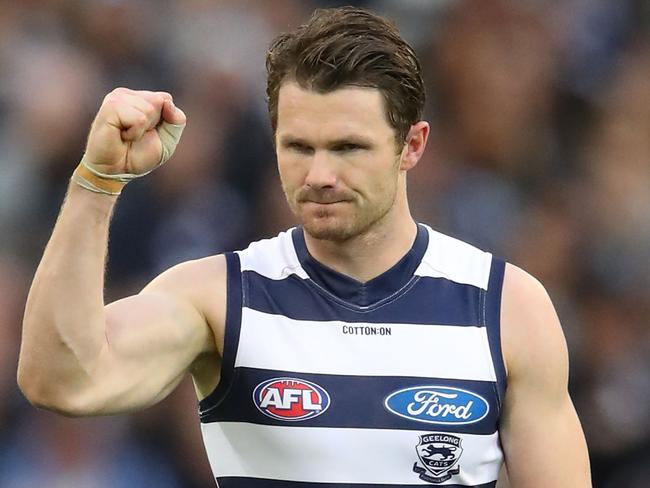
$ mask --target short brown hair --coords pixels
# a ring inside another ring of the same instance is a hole
[[[268,106],[273,132],[277,129],[277,114],[279,91],[282,83],[287,80],[295,81],[303,87],[324,93],[347,86],[356,86],[376,88],[382,92],[389,122],[395,130],[397,143],[401,146],[404,142],[411,126],[420,120],[425,101],[425,93],[420,64],[412,47],[403,39],[393,23],[366,10],[354,7],[342,7],[329,9],[317,9],[306,24],[302,25],[292,32],[281,34],[272,43],[266,57]]]

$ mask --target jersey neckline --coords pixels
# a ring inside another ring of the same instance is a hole
[[[291,235],[296,254],[301,266],[312,281],[336,297],[345,302],[361,307],[367,307],[382,300],[395,293],[402,288],[410,281],[421,262],[427,249],[429,240],[429,233],[423,225],[418,223],[416,237],[410,250],[393,266],[383,273],[367,282],[363,283],[351,277],[332,269],[316,260],[309,252],[306,245],[303,227],[294,228]]]

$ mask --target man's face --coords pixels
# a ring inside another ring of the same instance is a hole
[[[280,177],[288,203],[308,234],[317,239],[343,241],[364,233],[385,217],[392,208],[396,198],[400,159],[395,142],[395,132],[388,122],[381,93],[373,88],[347,87],[323,94],[304,89],[294,82],[284,82],[279,92],[276,146]]]

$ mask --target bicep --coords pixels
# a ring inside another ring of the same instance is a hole
[[[506,275],[502,307],[503,348],[508,370],[508,386],[500,430],[510,482],[513,488],[562,487],[585,487],[590,486],[587,450],[581,426],[567,390],[568,376],[568,356],[564,336],[558,319],[549,297],[541,285],[531,277],[519,269],[509,266]]]
[[[96,364],[97,385],[101,389],[97,392],[106,413],[136,410],[156,403],[164,398],[181,380],[194,360],[206,349],[211,341],[208,327],[200,316],[190,305],[182,303],[177,298],[162,294],[144,293],[114,302],[106,307],[106,342]]]
[[[215,352],[215,342],[213,333],[191,292],[197,281],[191,269],[196,264],[189,264],[166,271],[144,288],[140,294],[122,299],[105,306],[105,342],[92,370],[93,386],[88,392],[90,402],[94,404],[93,413],[104,414],[138,410],[162,400],[183,378],[197,358],[203,354]]]

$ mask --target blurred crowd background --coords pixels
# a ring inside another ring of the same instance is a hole
[[[137,292],[150,278],[179,261],[243,247],[251,240],[271,236],[293,223],[279,186],[265,103],[264,55],[269,41],[277,34],[303,23],[314,8],[347,4],[369,7],[392,18],[421,56],[428,92],[426,116],[434,128],[427,153],[409,179],[411,205],[418,220],[487,249],[530,271],[546,285],[556,305],[568,339],[571,363],[570,388],[589,442],[595,488],[650,487],[650,52],[650,2],[643,0],[389,0],[336,2],[305,0],[0,0],[0,488],[208,487],[214,485],[200,439],[194,392],[189,381],[160,405],[135,415],[94,419],[69,419],[33,409],[18,391],[15,379],[21,320],[28,287],[60,207],[71,173],[81,157],[89,125],[104,95],[117,86],[170,91],[190,119],[183,139],[171,163],[125,189],[112,225],[106,295],[109,301]]]

